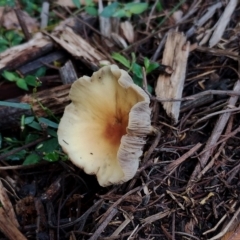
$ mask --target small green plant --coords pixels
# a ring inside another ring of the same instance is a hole
[[[7,80],[11,82],[15,82],[18,87],[24,90],[28,91],[29,89],[28,87],[30,86],[35,88],[41,86],[41,82],[36,78],[45,75],[46,68],[44,67],[40,68],[39,68],[35,75],[28,75],[23,78],[16,73],[15,72],[3,71],[2,76]]]
[[[0,52],[2,52],[9,48],[13,46],[19,45],[23,40],[23,36],[18,33],[17,32],[12,30],[8,31],[6,31],[3,29],[1,29],[2,34],[0,34]]]
[[[23,7],[24,11],[28,12],[32,17],[36,11],[37,12],[39,13],[41,12],[41,8],[42,0],[31,0],[33,1],[25,0],[21,0],[21,3]],[[0,6],[4,6],[15,7],[16,5],[16,0],[0,0]]]
[[[96,5],[93,1],[94,0],[85,0],[85,5],[84,5],[82,10],[86,11],[89,15],[96,16],[98,15],[98,11]],[[73,4],[79,9],[81,8],[81,5],[80,0],[72,0]]]
[[[21,0],[21,2],[23,6],[24,11],[26,11],[30,16],[34,16],[35,13],[39,14],[40,12],[41,14],[41,8],[42,10],[41,6],[43,1],[41,0],[31,0],[33,1],[25,0]]]
[[[9,151],[33,142],[45,135],[50,137],[49,138],[30,149],[24,149],[14,154],[9,156],[6,160],[15,161],[23,161],[23,165],[35,164],[43,160],[53,162],[60,160],[66,160],[67,156],[60,151],[61,148],[58,143],[56,131],[58,127],[58,123],[55,122],[47,118],[42,117],[38,118],[31,116],[28,117],[22,116],[21,121],[21,127],[22,131],[21,135],[20,140],[15,137],[2,137],[0,134],[0,153],[5,153]]]
[[[104,17],[120,17],[118,18],[125,17],[130,17],[134,14],[140,14],[144,12],[148,7],[148,3],[137,3],[131,2],[133,3],[126,3],[114,2],[104,8],[100,15]]]
[[[133,75],[133,79],[136,85],[142,86],[142,81],[143,77],[142,70],[142,66],[137,63],[136,61],[136,57],[134,53],[130,54],[132,55],[132,59],[131,61],[122,55],[118,53],[113,53],[112,56],[113,59],[119,62],[123,65],[128,68],[128,72],[129,70]],[[150,62],[150,60],[149,59],[145,57],[144,60],[144,67],[146,71],[146,74],[148,74],[152,72],[152,71],[156,69],[160,66],[158,63],[154,62]],[[148,86],[148,90],[151,94],[153,90],[151,86],[149,84]]]
[[[10,6],[11,7],[15,6],[15,0],[0,0],[0,6]]]

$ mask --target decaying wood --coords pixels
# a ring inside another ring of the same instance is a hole
[[[37,70],[38,69],[43,66],[45,66],[55,61],[59,61],[65,59],[67,54],[66,53],[65,51],[59,50],[61,51],[56,51],[48,54],[35,60],[28,63],[18,68],[18,71],[22,74],[24,75],[32,72]]]
[[[69,27],[64,23],[64,24],[58,26],[51,35],[49,35],[53,40],[59,44],[66,50],[74,56],[78,58],[82,58],[89,62],[90,62],[96,66],[99,66],[99,61],[103,60],[105,59],[104,55],[94,48],[85,40],[79,35],[77,34]]]
[[[67,61],[63,67],[61,67],[59,71],[61,79],[62,79],[63,84],[71,84],[78,79],[76,72],[73,65],[71,61],[69,61],[71,60]]]
[[[189,51],[189,44],[186,40],[186,37],[182,33],[171,31],[168,35],[163,55],[162,64],[169,66],[173,69],[173,73],[169,76],[164,74],[159,75],[157,82],[157,85],[155,89],[157,97],[163,99],[170,99],[181,98],[185,79],[186,68]],[[167,113],[173,120],[176,123],[178,120],[180,108],[180,102],[164,102],[163,106]]]
[[[25,237],[12,222],[11,220],[3,208],[1,206],[0,211],[0,230],[7,238],[11,240],[15,239],[22,240],[28,240]]]
[[[18,102],[27,103],[32,106],[32,111],[30,110],[19,109],[19,108],[6,107],[0,106],[0,129],[9,128],[14,125],[19,124],[20,119],[23,114],[27,116],[34,115],[39,117],[48,115],[47,110],[48,109],[54,114],[63,113],[64,109],[69,102],[69,90],[71,85],[67,84],[69,85],[64,85],[52,88],[51,89],[42,91],[35,94],[28,95],[15,99],[14,102]]]
[[[21,45],[16,46],[9,49],[0,54],[0,70],[7,69],[15,69],[30,61],[35,59],[47,53],[52,49],[53,45],[51,40],[40,33],[37,33],[30,41]]]

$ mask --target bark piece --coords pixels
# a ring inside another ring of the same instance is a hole
[[[184,84],[185,78],[186,68],[189,51],[189,42],[186,43],[186,37],[181,33],[174,31],[170,31],[168,35],[164,51],[163,56],[162,64],[169,66],[173,69],[172,75],[160,74],[158,78],[156,89],[155,89],[157,97],[164,99],[178,99],[182,97],[182,92]],[[163,106],[169,116],[172,117],[175,124],[178,120],[180,108],[180,102],[164,102]]]
[[[55,61],[58,61],[63,59],[67,57],[65,56],[68,55],[65,51],[63,51],[59,50],[61,51],[56,51],[48,54],[35,60],[28,63],[24,65],[19,68],[18,69],[19,72],[24,75],[34,71],[40,68],[41,67],[51,63]]]
[[[47,112],[42,107],[43,106],[51,110],[55,114],[63,112],[66,105],[70,103],[69,97],[69,93],[70,85],[61,85],[63,86],[54,87],[49,90],[45,90],[37,93],[33,95],[26,95],[22,97],[17,98],[11,101],[14,102],[18,102],[27,103],[32,105],[33,110],[27,110],[16,108],[10,107],[6,107],[0,106],[0,129],[6,129],[20,123],[20,119],[23,114],[27,116],[34,114],[39,117],[43,116],[47,116]],[[43,105],[41,107],[40,103]]]
[[[104,55],[97,50],[93,47],[85,40],[79,35],[74,32],[70,27],[63,25],[59,25],[51,35],[49,35],[53,40],[59,44],[66,50],[75,57],[80,58],[82,58],[89,62],[90,62],[96,66],[99,66],[100,61],[105,59]]]
[[[62,67],[61,67],[59,71],[63,84],[71,84],[75,81],[77,80],[77,75],[73,65],[71,61],[70,60]]]
[[[52,42],[49,38],[45,37],[40,33],[37,33],[34,37],[33,39],[28,42],[21,45],[16,46],[9,49],[0,54],[0,70],[7,69],[15,69],[34,59],[35,59],[45,54],[51,50],[53,46]]]

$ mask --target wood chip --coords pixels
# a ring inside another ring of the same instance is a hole
[[[49,35],[53,40],[59,44],[72,55],[79,58],[81,57],[85,59],[86,61],[90,62],[96,66],[98,66],[100,61],[105,59],[104,55],[102,54],[97,50],[93,47],[85,40],[79,35],[74,32],[71,28],[64,26],[60,26],[52,33],[54,34]]]
[[[32,59],[41,56],[47,52],[51,50],[53,45],[51,40],[47,37],[45,35],[44,37],[42,33],[37,33],[34,37],[33,39],[26,43],[10,48],[2,53],[0,55],[0,71],[4,68],[11,69],[15,69],[20,66],[23,65],[28,62]]]
[[[163,56],[162,64],[169,66],[173,69],[173,73],[171,75],[161,74],[158,77],[156,89],[155,89],[157,97],[164,99],[173,99],[177,98],[178,99],[182,97],[182,92],[184,84],[185,78],[186,68],[189,51],[189,42],[186,43],[186,37],[181,33],[174,31],[170,31],[168,35]],[[180,102],[164,102],[163,106],[167,113],[169,117],[171,117],[175,123],[178,121],[180,106]]]

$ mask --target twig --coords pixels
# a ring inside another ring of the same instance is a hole
[[[231,16],[237,5],[238,1],[239,0],[230,0],[224,11],[216,25],[217,25],[215,29],[209,42],[209,46],[210,48],[216,45],[220,40],[224,32],[226,27],[231,19]]]
[[[219,233],[215,236],[209,239],[210,240],[215,240],[220,238],[225,235],[225,234],[229,229],[233,223],[237,218],[240,212],[240,208],[239,206],[238,210],[237,210],[232,218],[228,223],[224,229]]]
[[[156,137],[153,142],[151,146],[148,150],[142,161],[142,165],[146,163],[157,146],[159,142],[161,137],[161,133],[159,132],[158,132]]]
[[[188,38],[192,36],[197,30],[200,27],[206,23],[214,14],[218,8],[222,7],[222,3],[221,2],[217,2],[217,3],[213,5],[208,8],[206,13],[186,32],[186,35]]]
[[[27,25],[23,17],[23,12],[19,9],[14,9],[16,15],[18,19],[19,23],[21,27],[26,40],[27,41],[29,41],[31,39],[31,35],[28,30]]]
[[[203,145],[200,143],[199,143],[197,144],[187,152],[167,166],[165,171],[170,173],[171,174],[174,172],[177,167],[192,155]]]
[[[89,239],[90,240],[97,240],[100,235],[104,230],[108,224],[114,217],[117,214],[118,210],[114,208],[113,208],[107,217],[98,228],[95,232]]]
[[[197,178],[199,179],[213,166],[215,161],[219,156],[223,149],[226,143],[226,141],[224,141],[218,149],[217,153],[215,154],[211,160],[206,166],[199,174]],[[228,125],[225,132],[225,136],[229,137],[232,128],[233,122],[233,118],[231,115],[230,121],[229,119]]]
[[[158,0],[155,0],[154,4],[151,8],[151,11],[150,11],[146,25],[146,32],[148,32],[149,28],[150,21],[154,11],[155,11],[156,7],[158,3]]]
[[[205,167],[209,158],[212,154],[216,146],[216,144],[218,140],[222,133],[223,129],[224,129],[227,122],[228,121],[231,114],[232,113],[226,112],[228,113],[223,113],[219,118],[208,141],[203,151],[205,153],[200,156],[200,161],[195,168],[192,174],[188,183],[188,185],[191,189],[190,185],[191,186],[195,178],[200,171],[202,167]],[[235,105],[238,99],[238,97],[234,96],[229,98],[228,105],[233,106]],[[240,91],[240,80],[238,80],[235,85],[234,87],[234,91]]]
[[[41,16],[41,29],[45,29],[43,28],[47,27],[48,23],[49,10],[49,6],[50,6],[49,2],[45,1],[42,4],[42,8],[40,18]]]

